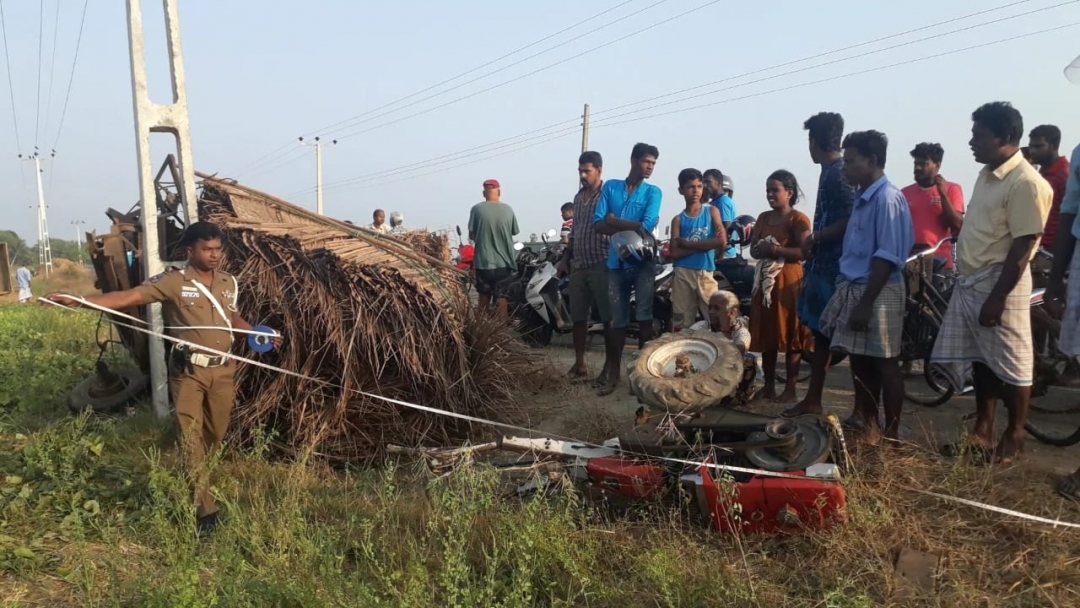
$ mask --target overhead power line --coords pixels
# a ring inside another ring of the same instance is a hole
[[[1027,3],[1032,0],[1022,0],[991,9],[980,11],[907,30],[810,56],[743,73],[739,75],[630,103],[593,113],[597,116],[633,106],[757,74],[772,71],[778,68],[803,63],[808,60],[827,56],[896,38],[903,35],[938,27],[973,17]],[[672,101],[615,115],[602,120],[610,120],[662,107],[783,77],[923,42],[1029,15],[1080,1],[1072,0],[1060,4],[928,36],[915,40],[873,50],[861,55],[842,58],[809,66],[721,89],[698,94]],[[578,121],[577,117],[538,129],[478,146],[402,166],[328,183],[326,189],[332,189],[346,184],[361,183],[416,169],[424,169],[484,153],[475,151],[551,129],[560,125]],[[552,135],[554,133],[543,133],[538,136],[499,147],[499,149]],[[306,194],[311,189],[304,189],[295,194]]]
[[[52,49],[50,59],[47,99],[45,107],[45,122],[44,135],[48,138],[52,101],[53,86],[55,78],[55,71],[57,44],[60,20],[59,22],[61,0],[56,0],[56,8],[54,20]],[[41,0],[43,4],[45,0]]]
[[[349,120],[367,115],[397,104],[480,70],[574,29],[590,21],[594,20],[631,3],[637,0],[625,0],[619,4],[541,38],[494,59],[465,71],[453,77],[439,82],[392,101],[340,122],[318,129],[309,135],[322,134]],[[239,173],[255,167],[283,151],[290,149],[294,142],[290,141],[257,159],[242,169]]]
[[[361,130],[343,134],[337,138],[341,140],[363,134],[424,115],[429,113],[494,90],[566,63],[630,38],[646,32],[719,3],[725,0],[711,0],[703,4],[625,35],[598,45],[576,54],[521,75],[424,110]],[[383,114],[368,120],[374,120],[387,114]]]
[[[89,0],[84,0],[84,5],[82,11],[72,65],[66,90],[65,97],[53,149],[58,147],[63,128],[69,101],[71,96],[73,82],[78,62],[79,55]]]
[[[40,0],[39,21],[38,69],[37,74],[37,92],[35,130],[34,142],[35,146],[39,143],[40,132],[41,90],[41,81],[43,57],[42,58],[43,40],[44,10],[44,0]]]
[[[9,87],[9,93],[16,145],[19,153],[23,152],[19,133],[19,129],[11,70],[11,65],[6,32],[6,21],[3,8],[3,0],[0,0],[0,31],[3,35],[3,44],[6,70]]]
[[[603,128],[688,112],[715,106],[769,95],[895,68],[989,47],[1079,26],[1079,21],[1046,29],[951,50],[893,63],[779,88],[670,111],[599,124],[593,124],[592,128]],[[369,181],[345,186],[340,189],[351,190],[379,187],[439,173],[543,145],[576,134],[566,133],[548,139],[459,164],[388,181],[381,181],[377,178]],[[333,189],[327,186],[326,190]]]

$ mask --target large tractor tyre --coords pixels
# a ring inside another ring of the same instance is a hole
[[[650,407],[675,412],[694,412],[718,405],[735,390],[743,374],[743,362],[739,351],[731,341],[716,333],[704,331],[686,331],[661,336],[647,343],[637,358],[628,365],[627,374],[631,393],[641,402]],[[689,373],[681,377],[676,376],[678,357],[686,357],[683,363],[689,362],[692,368]]]
[[[103,380],[101,375],[94,374],[84,379],[71,390],[68,396],[69,408],[74,414],[89,409],[100,414],[110,414],[115,413],[135,401],[144,394],[148,386],[147,378],[140,370],[132,368],[124,368],[108,374],[107,380]]]

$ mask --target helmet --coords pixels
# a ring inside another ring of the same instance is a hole
[[[636,231],[622,231],[610,236],[610,244],[615,250],[620,260],[630,264],[638,264],[651,259],[653,255],[652,246],[655,242],[651,235],[644,237]],[[645,242],[648,238],[649,243]]]
[[[397,226],[402,224],[404,219],[403,214],[396,211],[391,213],[390,222],[391,226]]]
[[[732,193],[734,189],[733,186],[733,181],[730,175],[724,174],[721,182],[723,190],[732,191]]]
[[[738,217],[731,223],[728,237],[729,239],[729,244],[736,245],[745,246],[749,244],[752,232],[756,221],[752,216],[747,215],[743,215]]]

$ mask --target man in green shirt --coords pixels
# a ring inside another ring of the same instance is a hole
[[[476,274],[476,288],[479,295],[478,303],[481,310],[489,309],[493,296],[497,301],[498,312],[505,319],[508,315],[508,308],[503,285],[513,274],[516,268],[516,253],[514,249],[514,236],[520,232],[513,209],[500,201],[501,190],[498,180],[490,179],[483,182],[483,194],[485,201],[472,206],[468,227],[469,237],[475,244],[474,266]]]

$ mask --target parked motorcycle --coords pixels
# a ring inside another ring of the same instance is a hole
[[[554,334],[564,334],[572,332],[573,326],[569,311],[569,282],[567,278],[560,279],[557,274],[557,266],[565,246],[558,243],[549,245],[545,237],[545,247],[540,254],[532,254],[521,246],[519,256],[519,267],[518,280],[512,289],[510,301],[524,341],[531,346],[548,346]],[[673,310],[671,302],[671,285],[674,274],[672,264],[658,264],[653,304],[654,314],[653,328],[655,335],[672,331]],[[589,333],[602,334],[605,326],[594,315],[589,324]],[[627,330],[627,336],[639,337],[639,324],[633,320]],[[631,319],[635,318],[636,302],[636,293],[631,293]],[[550,229],[545,236],[553,238],[556,233]]]
[[[460,226],[455,226],[459,241],[457,252],[456,268],[464,272],[468,275],[464,284],[466,295],[470,290],[474,274],[473,270],[475,254],[475,249],[473,245],[464,240]]]
[[[738,216],[731,225],[728,236],[729,244],[737,246],[740,254],[734,258],[723,258],[723,252],[718,252],[714,276],[720,289],[732,292],[739,298],[741,315],[749,317],[753,293],[755,266],[751,265],[743,255],[744,251],[750,244],[750,237],[756,220],[750,215]]]

